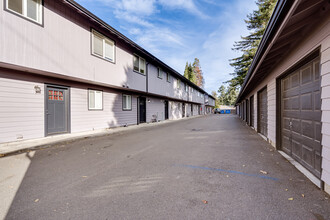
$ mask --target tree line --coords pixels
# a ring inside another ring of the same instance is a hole
[[[184,72],[184,77],[188,79],[188,80],[192,82],[199,87],[203,89],[205,83],[202,70],[201,67],[200,62],[198,58],[195,58],[193,64],[186,62],[186,64]]]
[[[234,69],[234,72],[229,74],[233,77],[224,83],[228,86],[221,85],[217,92],[213,90],[212,94],[216,100],[216,106],[218,109],[219,105],[232,105],[234,104],[239,92],[238,92],[241,87],[248,72],[261,40],[276,4],[277,0],[257,0],[256,4],[258,8],[251,13],[247,15],[247,19],[243,21],[245,21],[247,28],[250,32],[248,36],[242,36],[240,41],[235,42],[233,46],[232,50],[240,52],[241,56],[229,60],[230,64]]]

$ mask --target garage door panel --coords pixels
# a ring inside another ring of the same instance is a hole
[[[321,127],[322,127],[320,122],[315,122],[315,140],[318,140],[316,141],[321,142]]]
[[[296,157],[301,158],[302,158],[302,148],[301,143],[293,140],[292,143],[292,155],[293,153]]]
[[[300,96],[301,104],[301,109],[304,110],[313,110],[312,95],[311,93],[306,93],[308,94],[304,94]]]
[[[300,76],[299,72],[295,72],[297,73],[293,73],[291,77],[290,75],[291,82],[290,89],[292,89],[298,87],[299,87],[300,81]]]
[[[291,122],[291,128],[293,132],[295,132],[300,133],[301,131],[301,123],[300,119],[292,119]]]
[[[312,79],[312,68],[311,64],[301,70],[301,84],[303,85],[308,83],[312,83],[313,82]]]
[[[282,149],[290,155],[309,170],[320,179],[321,163],[321,110],[320,76],[319,67],[319,58],[318,58],[308,63],[296,71],[288,75],[281,80],[281,115],[282,119],[281,136],[282,143],[281,144]]]
[[[314,132],[315,134],[314,128],[315,130],[314,125],[312,121],[308,121],[302,120],[301,122],[301,126],[302,130],[301,131],[302,135],[304,135],[305,136],[313,139],[314,137]]]
[[[286,152],[287,153],[291,153],[291,142],[290,138],[286,136],[282,136],[282,150]]]
[[[314,92],[314,110],[321,110],[321,94],[319,90],[318,92]]]
[[[321,118],[320,117],[321,113],[319,111],[315,112],[316,111],[301,111],[300,114],[301,117],[300,118],[304,120],[319,121],[320,121]]]
[[[304,145],[302,145],[302,160],[306,163],[311,167],[313,167],[313,149],[308,146]]]

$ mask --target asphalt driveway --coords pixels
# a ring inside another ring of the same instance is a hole
[[[321,191],[249,127],[244,125],[238,117],[233,115],[212,115],[150,127],[146,127],[133,131],[123,132],[103,137],[89,138],[60,145],[50,148],[36,151],[21,183],[6,218],[11,219],[307,219],[330,219],[330,202],[326,193]],[[13,160],[18,156],[10,156]]]

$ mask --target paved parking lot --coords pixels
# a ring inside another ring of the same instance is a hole
[[[30,154],[23,155],[29,161],[27,170],[17,186],[10,185],[10,179],[0,180],[1,187],[17,188],[17,192],[12,202],[6,218],[11,219],[309,219],[330,219],[330,202],[327,194],[321,191],[250,128],[244,125],[238,117],[233,115],[211,115],[150,127],[146,126],[140,129],[94,138],[88,138],[59,145]],[[21,155],[0,158],[1,169],[9,170]],[[11,178],[15,178],[16,173],[13,173]]]

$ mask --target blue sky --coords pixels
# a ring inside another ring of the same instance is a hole
[[[229,73],[233,72],[233,68],[229,64],[229,59],[239,56],[239,53],[231,50],[234,42],[240,40],[240,36],[244,36],[248,34],[244,20],[247,14],[256,9],[255,0],[75,0],[80,4],[99,17],[113,27],[183,75],[186,62],[193,62],[195,57],[199,58],[205,81],[205,90],[210,93],[218,90],[222,83],[230,79]]]

